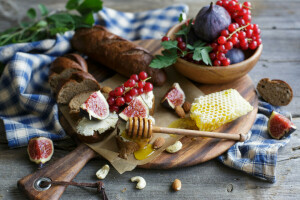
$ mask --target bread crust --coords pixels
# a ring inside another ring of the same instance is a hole
[[[105,28],[101,26],[97,25],[91,28],[83,28],[76,30],[75,34],[71,41],[73,48],[85,54],[90,58],[102,64],[127,77],[129,77],[133,74],[137,74],[142,71],[146,71],[151,78],[150,80],[154,85],[160,86],[164,84],[166,80],[166,73],[161,69],[156,69],[149,67],[153,57],[150,52],[143,48],[110,32]]]
[[[257,90],[263,99],[269,103],[276,106],[283,106],[287,105],[292,101],[293,95],[293,91],[289,84],[282,80],[276,79],[271,80],[268,78],[262,78],[257,85]]]

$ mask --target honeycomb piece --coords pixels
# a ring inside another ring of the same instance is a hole
[[[214,130],[218,128],[226,123],[230,122],[244,115],[253,110],[253,107],[241,96],[237,90],[233,89],[230,89],[218,92],[196,98],[192,104],[190,114],[191,118],[195,121],[198,128],[203,131],[210,131]]]

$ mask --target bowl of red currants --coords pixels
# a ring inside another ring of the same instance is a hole
[[[209,84],[219,84],[231,82],[245,76],[257,63],[261,55],[263,47],[260,35],[260,30],[258,24],[252,24],[251,11],[251,2],[238,3],[238,0],[230,1],[217,1],[215,5],[212,3],[208,6],[202,8],[194,19],[190,19],[182,22],[172,27],[162,39],[163,43],[173,42],[172,46],[176,45],[177,61],[173,64],[176,70],[188,78],[197,82]],[[162,45],[167,48],[171,45]]]

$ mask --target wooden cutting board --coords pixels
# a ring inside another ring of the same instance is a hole
[[[190,166],[210,160],[220,155],[229,149],[236,141],[232,141],[212,138],[205,138],[193,139],[189,137],[185,137],[180,140],[183,145],[183,149],[174,154],[164,152],[159,156],[149,163],[139,166],[140,168],[163,169]],[[247,133],[250,129],[255,121],[257,110],[258,100],[254,85],[248,74],[238,80],[227,84],[217,85],[209,85],[194,83],[200,90],[206,94],[208,94],[219,91],[232,88],[238,90],[241,95],[254,107],[253,111],[242,117],[241,117],[234,121],[223,126],[215,131],[217,132],[234,133]],[[136,41],[135,43],[147,49],[154,55],[160,53],[161,50],[160,41],[156,40],[144,40],[142,41]],[[95,67],[89,67],[89,72],[100,82],[112,73],[108,72],[106,68],[102,68],[99,71],[99,66]]]
[[[52,186],[46,189],[45,188],[39,189],[37,188],[38,182],[42,180],[43,177],[58,181],[72,181],[89,160],[97,156],[96,152],[83,143],[81,143],[77,148],[64,157],[59,159],[53,163],[23,178],[18,181],[18,187],[31,199],[43,200],[42,199],[56,200],[60,198],[67,186]],[[235,142],[235,141],[208,138],[199,138],[193,139],[189,137],[183,137],[181,140],[183,147],[180,151],[174,154],[171,154],[163,152],[151,162],[138,167],[150,169],[165,169],[190,166],[204,162],[214,158],[220,155],[230,148]],[[258,101],[254,86],[248,75],[231,83],[220,85],[207,85],[195,83],[195,84],[203,93],[207,94],[231,88],[238,90],[241,95],[254,107],[254,110],[246,115],[236,120],[221,127],[215,131],[230,133],[247,133],[252,126],[255,120],[257,111]],[[114,72],[104,67],[90,65],[89,68],[89,72],[100,82],[115,74]],[[152,52],[153,54],[157,54],[161,51],[160,41],[154,40],[145,40],[143,41],[136,41],[136,43]],[[71,135],[77,134],[70,132],[71,128],[67,120],[62,116],[60,120],[63,127]]]

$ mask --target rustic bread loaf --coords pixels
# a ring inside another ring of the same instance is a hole
[[[100,86],[98,82],[96,81],[92,75],[86,72],[82,71],[77,71],[79,72],[73,72],[70,77],[69,79],[65,79],[60,81],[55,90],[55,91],[59,91],[57,93],[57,98],[56,96],[57,103],[66,104],[68,104],[74,96],[83,92],[91,91],[92,90],[97,91],[95,90],[100,90]]]
[[[86,65],[85,59],[83,59],[80,55],[76,54],[68,54],[63,56],[59,57],[53,61],[50,67],[49,78],[49,83],[51,87],[53,93],[55,94],[58,92],[54,89],[56,89],[60,81],[64,79],[68,79],[71,75],[74,72],[79,71],[83,71],[87,72],[88,70],[87,63]]]
[[[88,92],[83,92],[78,94],[73,97],[69,103],[70,114],[79,114],[80,110],[80,106],[86,101],[93,92],[96,92],[94,91],[86,91]]]
[[[280,80],[271,80],[268,78],[264,78],[259,81],[259,82],[257,86],[257,89],[262,98],[266,101],[273,105],[278,106],[283,106],[288,105],[291,101],[293,97],[293,93],[292,89],[289,85],[289,84],[284,81]]]
[[[82,28],[77,30],[71,41],[71,43],[74,49],[85,54],[90,58],[102,64],[127,77],[129,77],[133,74],[137,74],[142,71],[146,71],[151,78],[150,81],[154,84],[159,86],[164,84],[166,80],[166,73],[161,69],[156,69],[149,67],[149,65],[154,57],[146,50],[125,39],[111,33],[108,30],[101,26],[98,25],[91,28]]]

